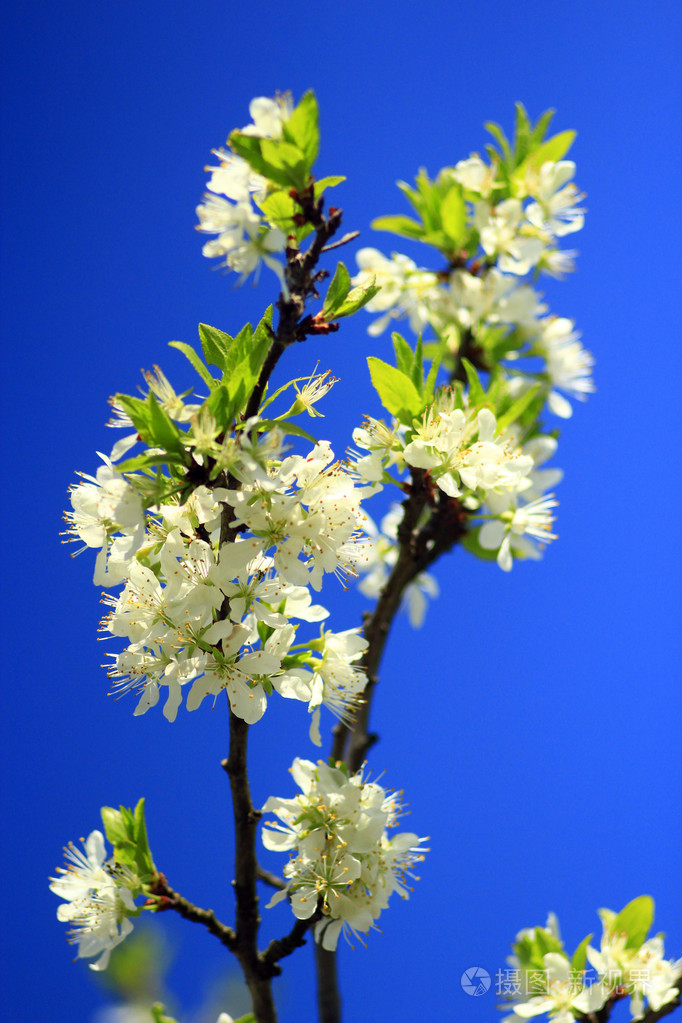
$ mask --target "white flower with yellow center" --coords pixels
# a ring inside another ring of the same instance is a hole
[[[103,970],[107,967],[111,951],[133,930],[129,916],[138,914],[130,889],[124,882],[137,880],[125,875],[107,856],[102,833],[94,830],[84,842],[84,853],[71,844],[65,849],[66,867],[57,869],[61,876],[51,879],[50,890],[66,901],[57,910],[58,920],[72,924],[68,941],[78,945],[78,958],[100,957],[89,966],[95,970]]]
[[[321,918],[315,925],[315,939],[327,949],[335,949],[341,930],[358,935],[370,931],[394,890],[407,899],[409,892],[405,879],[414,864],[423,859],[422,839],[411,833],[402,833],[389,838],[386,830],[395,825],[401,806],[396,796],[375,783],[364,781],[361,772],[349,777],[346,771],[296,758],[290,771],[302,792],[292,799],[269,797],[262,811],[273,813],[278,820],[265,823],[263,842],[267,849],[292,852],[292,857],[284,868],[288,886],[272,898],[269,907],[289,897],[294,914],[300,919],[308,919],[317,912]]]
[[[513,568],[513,555],[536,559],[541,556],[532,540],[542,545],[556,539],[556,535],[551,531],[554,519],[552,511],[558,504],[553,494],[525,504],[518,504],[515,494],[510,500],[510,494],[490,492],[487,497],[487,504],[493,514],[499,517],[485,522],[479,533],[479,543],[485,550],[498,550],[497,560],[499,567],[508,572]]]
[[[399,253],[392,253],[390,260],[377,249],[366,247],[358,251],[356,258],[360,271],[353,279],[353,286],[360,287],[374,281],[381,289],[366,306],[368,312],[385,313],[368,328],[368,333],[373,336],[381,334],[393,319],[408,318],[412,329],[418,334],[429,322],[429,301],[437,288],[438,278],[436,274],[418,267],[410,258]]]
[[[503,1023],[511,1023],[520,1019],[527,1019],[547,1013],[551,1023],[570,1023],[588,1013],[595,1012],[603,1006],[607,999],[609,992],[608,987],[600,983],[585,987],[572,970],[568,959],[558,953],[548,953],[543,958],[544,970],[542,975],[535,974],[543,989],[540,993],[529,998],[528,1001],[515,1004],[513,1014],[504,1018]]]

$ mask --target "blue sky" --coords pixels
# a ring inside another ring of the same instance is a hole
[[[176,888],[231,922],[230,811],[220,760],[226,753],[227,722],[221,710],[181,714],[172,727],[157,712],[133,719],[131,702],[110,700],[95,629],[101,612],[88,554],[72,562],[57,536],[74,469],[92,472],[111,443],[106,398],[116,390],[135,391],[141,369],[159,363],[180,388],[192,382],[180,355],[165,347],[173,339],[194,341],[199,320],[235,332],[274,298],[274,276],[238,291],[203,258],[193,224],[211,150],[246,121],[250,97],[315,88],[323,116],[319,173],[348,175],[334,199],[363,243],[396,248],[393,238],[369,231],[372,217],[405,209],[393,182],[458,161],[485,144],[484,120],[511,127],[514,100],[522,100],[533,117],[555,106],[555,130],[578,129],[573,155],[588,209],[576,275],[545,288],[553,312],[574,318],[596,360],[597,392],[565,427],[556,462],[563,468],[557,540],[541,563],[519,564],[509,576],[456,551],[437,571],[442,593],[417,635],[401,619],[387,651],[373,721],[381,736],[370,765],[411,802],[410,829],[430,835],[432,848],[411,901],[391,906],[365,948],[340,952],[348,1022],[428,1019],[496,1020],[494,997],[468,998],[457,980],[470,965],[500,970],[515,932],[557,911],[570,947],[598,927],[597,906],[619,908],[637,894],[653,894],[670,955],[682,956],[682,915],[678,892],[680,839],[679,690],[679,252],[679,12],[673,3],[503,3],[318,2],[313,6],[226,2],[68,2],[16,4],[5,16],[3,318],[7,429],[5,500],[6,662],[4,730],[6,807],[4,964],[12,1023],[87,1021],[104,998],[81,963],[73,964],[46,880],[60,860],[61,845],[98,827],[100,805],[134,802],[145,794],[154,856]],[[287,377],[311,371],[317,361],[340,377],[318,431],[341,454],[363,413],[377,411],[363,360],[368,353],[388,357],[388,339],[369,339],[361,315],[336,335],[302,345],[281,370]],[[253,731],[253,799],[289,792],[287,769],[294,755],[316,756],[299,716],[277,706]],[[163,919],[170,940],[180,943],[171,979],[184,1023],[227,965],[217,942],[181,921]],[[309,949],[287,961],[280,989],[283,1023],[313,1020]],[[356,625],[365,603],[331,584],[324,590],[338,629]],[[290,928],[283,906],[266,913],[265,939]]]

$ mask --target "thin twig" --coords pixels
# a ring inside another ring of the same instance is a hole
[[[360,236],[360,231],[347,232],[340,240],[324,246],[321,250],[323,252],[327,252],[340,247],[351,242]]]
[[[284,890],[286,887],[286,883],[284,880],[273,873],[267,870],[257,863],[256,866],[256,878],[274,888],[280,890]]]
[[[156,882],[152,890],[154,896],[158,898],[157,911],[173,910],[185,919],[202,924],[226,947],[233,953],[236,949],[236,937],[234,931],[217,920],[212,909],[204,909],[197,907],[171,888],[163,874],[158,874]]]

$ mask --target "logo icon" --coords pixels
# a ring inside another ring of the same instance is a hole
[[[481,996],[489,990],[491,983],[491,979],[489,973],[482,967],[475,966],[467,969],[461,976],[461,985],[463,990],[467,995],[475,997]]]

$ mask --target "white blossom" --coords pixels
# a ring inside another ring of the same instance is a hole
[[[497,169],[496,165],[487,165],[476,152],[468,158],[457,163],[454,168],[448,168],[450,176],[468,190],[478,192],[484,199],[489,195],[493,187]]]
[[[547,162],[541,166],[539,173],[532,175],[526,183],[529,192],[537,201],[528,206],[526,214],[531,224],[547,231],[553,236],[560,237],[581,229],[584,223],[585,210],[575,205],[583,198],[573,183],[568,183],[575,173],[576,165],[571,161],[560,161],[555,163]]]
[[[574,321],[561,317],[550,317],[540,322],[541,332],[536,346],[546,360],[546,369],[550,379],[552,388],[549,393],[548,402],[551,411],[562,418],[569,418],[573,411],[569,402],[558,390],[564,391],[581,401],[586,400],[588,394],[593,393],[595,388],[591,373],[594,363],[594,359],[590,352],[584,349],[579,339],[581,334],[574,330]]]
[[[608,910],[601,910],[600,915],[604,924],[600,952],[588,945],[587,954],[588,960],[603,981],[608,981],[610,987],[624,986],[630,994],[630,1008],[634,1021],[642,1018],[646,1001],[653,1011],[657,1011],[664,1005],[676,998],[679,992],[679,979],[682,968],[682,960],[666,960],[662,936],[658,935],[643,942],[640,947],[628,947],[627,933],[614,931],[611,925],[614,914]]]
[[[323,918],[314,926],[315,939],[327,949],[335,949],[341,930],[357,934],[369,932],[395,890],[405,899],[410,895],[406,879],[415,863],[423,859],[423,840],[413,833],[401,833],[390,839],[386,831],[396,825],[401,806],[396,796],[375,783],[364,781],[361,772],[349,777],[345,771],[297,758],[291,768],[292,777],[302,791],[293,800],[270,796],[262,811],[273,813],[278,820],[265,823],[262,841],[267,849],[292,852],[284,871],[287,883],[286,890],[277,893],[268,905],[272,906],[289,896],[295,917],[308,920],[320,907]]]
[[[293,110],[292,96],[288,93],[278,94],[273,98],[263,97],[257,97],[252,100],[249,106],[249,112],[252,118],[252,123],[241,129],[241,133],[264,138],[280,138],[282,134],[282,126],[289,118]]]
[[[93,582],[97,585],[116,585],[125,578],[125,569],[136,551],[145,540],[145,517],[140,497],[125,477],[114,468],[111,459],[99,454],[105,464],[98,469],[95,477],[80,473],[83,482],[72,487],[69,492],[73,510],[63,513],[68,526],[66,533],[73,540],[81,540],[84,545],[76,554],[88,547],[101,548],[96,560]],[[117,538],[118,543],[114,560],[108,562],[109,551]]]
[[[513,1007],[514,1012],[501,1023],[511,1023],[520,1019],[527,1019],[547,1013],[551,1023],[569,1023],[585,1014],[598,1011],[606,1002],[609,992],[608,987],[600,983],[584,986],[576,977],[567,958],[560,953],[549,953],[543,956],[544,971],[535,971],[534,976],[538,985],[544,989],[539,993],[530,997],[524,1002],[518,1001]]]
[[[524,221],[522,205],[519,199],[509,198],[493,206],[484,201],[476,202],[474,210],[474,223],[479,232],[482,249],[488,255],[497,255],[499,270],[522,276],[528,273],[539,261],[544,249],[544,243],[540,238],[526,235],[522,231]]]
[[[487,504],[493,514],[500,517],[484,522],[479,534],[479,544],[486,550],[498,550],[497,562],[504,571],[511,571],[513,564],[513,554],[536,559],[540,556],[533,541],[538,542],[541,546],[555,539],[556,535],[550,531],[554,520],[551,510],[559,505],[551,494],[528,503],[518,503],[516,497],[510,498],[510,494],[490,492],[487,497]]]
[[[367,311],[385,313],[369,327],[368,331],[373,337],[381,334],[393,319],[409,318],[410,328],[418,334],[429,322],[429,299],[434,293],[438,279],[436,274],[420,268],[407,256],[394,252],[389,260],[378,249],[366,247],[358,251],[356,258],[360,271],[353,279],[354,286],[360,287],[374,280],[381,290],[366,305]]]
[[[134,928],[129,916],[137,913],[129,885],[123,883],[130,880],[114,863],[113,858],[107,858],[103,834],[94,830],[85,841],[83,853],[71,843],[65,849],[66,868],[57,868],[60,876],[51,880],[50,890],[66,901],[56,910],[59,921],[70,923],[69,941],[78,945],[77,957],[82,958],[100,957],[90,967],[96,970],[106,970],[111,952]]]
[[[443,391],[431,407],[424,413],[423,420],[403,452],[404,459],[410,465],[429,470],[438,487],[451,497],[461,497],[466,489],[487,491],[493,488],[515,486],[532,468],[532,459],[501,437],[496,437],[496,418],[488,408],[479,410],[454,408],[450,392]]]

